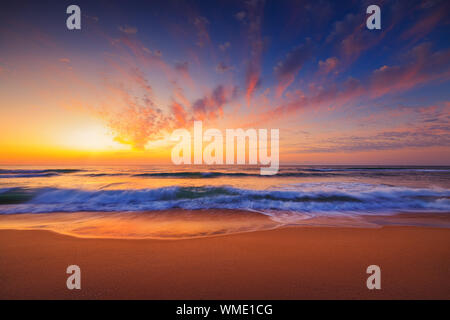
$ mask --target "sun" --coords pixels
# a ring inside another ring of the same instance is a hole
[[[60,143],[66,148],[79,151],[110,151],[129,150],[130,147],[115,141],[113,136],[105,126],[100,123],[93,122],[80,125],[79,123],[76,127],[67,128],[67,130],[61,133]]]

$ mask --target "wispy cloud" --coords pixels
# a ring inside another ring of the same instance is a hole
[[[223,73],[233,70],[233,67],[226,65],[224,62],[220,62],[216,67],[216,71],[219,73]]]
[[[291,113],[313,107],[316,109],[321,107],[326,108],[330,107],[337,108],[346,104],[351,103],[355,104],[369,98],[373,99],[390,94],[403,92],[438,79],[444,80],[448,80],[450,76],[450,50],[440,50],[432,52],[429,43],[424,43],[413,48],[406,54],[403,64],[391,66],[383,66],[375,70],[367,77],[361,80],[354,78],[349,78],[345,81],[338,83],[333,82],[327,86],[310,84],[309,92],[307,93],[300,91],[295,92],[273,109],[259,115],[260,121],[291,114]]]
[[[219,85],[211,92],[203,97],[195,101],[192,106],[193,110],[193,115],[195,119],[202,120],[213,119],[219,116],[223,115],[223,109],[224,105],[232,100],[236,95],[236,88]]]
[[[199,16],[195,18],[193,23],[197,30],[197,37],[198,39],[196,44],[200,47],[204,47],[205,45],[206,44],[210,42],[210,37],[208,32],[207,27],[210,23],[208,19],[202,16]]]
[[[312,51],[311,46],[311,42],[307,40],[307,42],[296,47],[286,55],[285,59],[281,61],[274,67],[274,71],[278,79],[279,83],[276,90],[278,96],[280,96],[287,87],[294,81],[295,77],[302,67],[307,60],[311,57]]]
[[[319,61],[318,66],[319,64],[319,73],[324,75],[328,74],[332,72],[337,72],[336,70],[338,66],[339,62],[339,59],[335,57],[330,57],[323,61]]]
[[[230,42],[226,42],[224,43],[219,45],[219,48],[221,51],[225,51],[231,47],[231,46]]]
[[[246,96],[247,104],[249,105],[254,92],[261,84],[261,58],[265,45],[261,35],[261,31],[263,16],[264,0],[253,0],[246,2],[246,11],[237,13],[236,18],[242,22],[244,22],[247,27],[247,35],[250,48],[250,54],[247,66],[245,79],[246,87]]]
[[[126,26],[119,26],[119,30],[124,33],[126,34],[133,35],[131,34],[136,34],[138,30],[137,29],[136,27]]]

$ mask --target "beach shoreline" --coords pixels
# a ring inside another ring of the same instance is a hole
[[[277,229],[231,234],[221,236],[169,241],[159,240],[90,239],[73,237],[42,230],[0,230],[0,244],[2,255],[0,262],[0,299],[450,299],[450,249],[445,244],[450,242],[450,229],[414,226],[386,226],[373,228],[323,227],[291,226]],[[67,290],[66,285],[66,268],[73,264],[81,266],[81,290]],[[369,290],[366,286],[367,277],[366,268],[375,264],[381,267],[381,290]]]
[[[112,211],[106,212],[65,212],[12,214],[0,215],[0,230],[43,230],[55,232],[59,234],[80,238],[95,239],[129,239],[180,240],[220,236],[276,229],[295,226],[300,227],[330,227],[353,228],[379,228],[385,226],[411,226],[441,228],[450,228],[450,213],[418,213],[405,212],[393,214],[358,214],[346,215],[342,214],[330,215],[325,215],[306,213],[276,212],[272,211],[270,215],[255,211],[220,209],[197,210],[171,209],[167,210],[131,212]]]

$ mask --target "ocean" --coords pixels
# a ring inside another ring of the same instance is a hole
[[[353,167],[283,166],[277,176],[261,176],[257,167],[200,167],[194,171],[193,167],[163,166],[134,166],[130,167],[32,167],[4,167],[0,169],[0,214],[93,211],[141,211],[164,210],[176,208],[187,209],[238,209],[264,212],[278,210],[301,214],[306,213],[316,215],[357,214],[391,214],[408,211],[429,212],[450,212],[450,167]]]
[[[52,214],[88,212],[84,217],[98,213],[121,213],[121,220],[152,212],[160,214],[172,210],[185,209],[194,212],[201,210],[203,216],[209,212],[213,214],[219,210],[237,210],[251,214],[262,214],[278,224],[293,224],[315,218],[332,217],[385,216],[407,213],[431,214],[436,213],[450,213],[450,167],[384,167],[340,166],[281,166],[278,174],[274,176],[259,176],[259,167],[239,166],[188,166],[172,166],[163,166],[21,167],[0,167],[0,215],[39,214]]]

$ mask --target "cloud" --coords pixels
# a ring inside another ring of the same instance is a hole
[[[328,58],[324,61],[319,61],[319,73],[321,74],[325,74],[325,75],[335,70],[336,70],[337,67],[339,62],[339,59],[335,57],[332,57]]]
[[[187,98],[185,96],[183,88],[177,85],[176,81],[173,82],[174,87],[173,92],[173,98],[174,100],[179,102],[185,106],[190,108],[191,104]]]
[[[393,112],[377,113],[380,117],[379,121],[386,123],[392,120],[391,118],[397,116],[395,127],[364,134],[350,134],[318,140],[314,142],[313,147],[302,148],[300,152],[310,152],[314,153],[331,152],[348,152],[394,150],[409,148],[450,147],[450,101],[439,104],[423,107],[400,107],[393,109]],[[399,114],[395,115],[399,108],[402,112]],[[358,119],[358,121],[364,122],[364,119]]]
[[[403,129],[384,131],[372,135],[360,136],[346,136],[334,138],[330,138],[316,142],[316,147],[307,148],[302,150],[304,152],[318,153],[327,152],[350,152],[382,150],[397,150],[407,148],[450,147],[450,129],[443,132],[442,128],[427,126],[423,126],[415,129]]]
[[[318,146],[302,150],[302,152],[314,153],[331,152],[347,152],[368,151],[379,150],[377,151],[388,150],[396,150],[406,148],[423,148],[439,146],[450,146],[450,134],[448,133],[443,136],[437,136],[431,133],[427,133],[418,131],[405,130],[401,131],[386,131],[370,136],[351,136],[328,139],[316,142]]]
[[[327,36],[326,41],[328,43],[332,43],[330,42],[341,40],[361,24],[362,19],[356,15],[351,13],[347,14],[343,19],[335,22],[332,30],[330,34]]]
[[[147,47],[136,37],[131,37],[123,36],[115,43],[115,47],[118,51],[119,56],[118,57],[122,56],[121,59],[123,61],[117,61],[117,65],[122,64],[126,61],[130,62],[133,61],[131,64],[140,66],[142,68],[146,68],[155,67],[162,70],[169,76],[171,67],[164,62],[162,58],[162,53],[160,50],[156,49],[151,50]],[[129,55],[131,51],[132,55]]]
[[[246,88],[246,96],[247,104],[249,105],[254,92],[261,84],[261,58],[265,45],[265,43],[261,36],[261,29],[262,25],[264,1],[261,0],[246,1],[246,14],[248,23],[246,23],[248,29],[247,32],[248,42],[250,46],[250,56],[247,65],[245,78]]]
[[[245,11],[241,11],[237,13],[234,16],[237,20],[242,22],[245,18],[246,17],[246,13]]]
[[[233,70],[233,67],[225,65],[225,63],[224,62],[220,62],[216,67],[216,72],[221,73],[223,73]]]
[[[174,118],[172,114],[166,115],[153,99],[153,91],[143,71],[136,67],[130,69],[129,72],[122,74],[120,82],[113,82],[106,77],[105,82],[106,88],[101,92],[106,95],[103,97],[104,101],[96,112],[105,122],[113,135],[115,141],[132,146],[133,149],[139,150],[143,150],[148,142],[160,139],[165,131],[170,130],[174,124]]]
[[[148,142],[152,140],[156,140],[162,138],[161,134],[165,128],[166,130],[165,124],[168,124],[168,120],[160,113],[152,109],[143,106],[131,104],[122,109],[121,111],[108,119],[108,124],[115,134],[114,140],[121,143],[130,145],[137,150],[143,150]]]
[[[164,115],[159,108],[155,107],[153,103],[148,103],[148,101],[140,102],[137,98],[133,97],[131,93],[122,86],[120,86],[116,89],[121,92],[123,104],[119,108],[105,107],[101,110],[102,116],[114,136],[114,140],[123,144],[127,144],[138,150],[143,150],[148,142],[160,138],[163,131],[168,129],[171,125],[170,118]]]
[[[198,40],[196,44],[200,47],[202,47],[206,44],[210,42],[210,39],[209,34],[207,30],[207,25],[209,25],[209,23],[208,19],[202,16],[200,16],[195,18],[193,23],[197,30],[197,36]]]
[[[124,33],[129,35],[136,34],[138,30],[137,29],[136,27],[124,26],[119,26],[119,30]]]
[[[381,40],[389,29],[390,28],[383,28],[381,33],[373,32],[367,32],[365,23],[365,19],[361,18],[361,14],[355,14],[349,13],[342,20],[335,22],[333,29],[330,34],[326,38],[326,43],[334,45],[338,50],[342,59],[348,63],[355,61],[360,55],[364,51],[372,47]]]
[[[296,75],[300,70],[306,61],[310,58],[312,54],[311,45],[309,41],[307,43],[300,45],[296,47],[290,52],[286,55],[285,59],[281,61],[274,67],[274,71],[276,76],[278,80],[278,85],[276,89],[277,96],[281,96],[283,92],[294,80]]]
[[[172,102],[174,103],[171,106],[171,110],[173,115],[175,119],[175,125],[178,127],[184,127],[187,125],[188,119],[187,113],[182,105],[176,102]]]
[[[70,59],[68,58],[60,58],[59,61],[63,63],[70,63]]]
[[[392,92],[403,91],[407,90],[416,86],[439,78],[448,79],[450,75],[450,49],[443,50],[431,53],[431,43],[423,43],[413,48],[406,56],[407,62],[402,65],[389,66],[385,65],[375,70],[370,79],[370,86],[369,90],[372,97],[378,97]]]
[[[179,62],[175,63],[175,70],[181,74],[185,79],[190,79],[189,72],[189,63],[186,61],[182,62]]]
[[[361,80],[353,78],[349,78],[343,82],[333,83],[323,86],[310,85],[309,92],[296,91],[274,108],[264,113],[261,113],[256,120],[262,122],[283,116],[309,108],[338,108],[347,104],[356,104],[363,101],[366,102],[370,99],[373,99],[390,94],[403,92],[424,84],[437,80],[448,80],[450,77],[450,49],[442,50],[431,52],[431,47],[429,43],[424,43],[413,48],[406,54],[403,60],[403,64],[391,66],[383,66],[375,70],[367,77]]]
[[[95,22],[98,22],[99,20],[100,19],[96,16],[91,16],[83,14],[84,17]]]
[[[209,94],[205,95],[203,98],[196,100],[193,104],[193,112],[195,120],[202,120],[213,119],[223,114],[223,108],[225,104],[229,102],[235,97],[236,93],[236,88],[219,85]]]
[[[260,87],[262,81],[260,76],[261,72],[259,64],[255,60],[251,60],[253,61],[249,63],[247,67],[245,81],[246,79],[246,96],[247,104],[249,105],[252,97],[254,93],[254,91]]]
[[[414,42],[422,39],[447,17],[450,7],[448,1],[443,1],[438,5],[433,1],[423,2],[421,7],[428,13],[425,16],[418,18],[416,23],[411,27],[406,30],[401,36],[402,39],[407,39],[414,38]]]
[[[219,45],[219,49],[222,51],[226,51],[231,46],[230,42],[226,42],[224,43]]]
[[[189,63],[186,61],[182,62],[176,62],[175,64],[175,68],[177,71],[181,71],[186,72],[189,70]]]
[[[144,92],[145,97],[150,98],[153,94],[153,92],[151,87],[143,72],[139,69],[135,68],[131,70],[131,78],[137,85],[137,86],[141,88]],[[146,101],[151,105],[153,105],[153,101]]]

